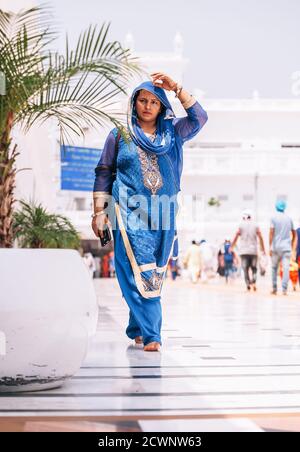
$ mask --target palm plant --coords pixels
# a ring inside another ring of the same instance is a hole
[[[210,206],[214,206],[219,207],[221,204],[219,200],[219,199],[212,197],[208,200],[208,205]]]
[[[32,201],[28,203],[23,200],[20,200],[21,209],[13,214],[13,234],[22,248],[67,248],[78,249],[80,246],[80,239],[79,235],[69,220],[65,217],[61,215],[53,214],[48,213],[42,206],[41,204],[37,205]]]
[[[131,76],[140,71],[136,60],[116,41],[108,41],[107,36],[110,25],[104,24],[100,27],[91,26],[80,35],[74,50],[71,50],[66,37],[65,55],[49,50],[57,36],[49,9],[43,6],[14,13],[0,11],[0,76],[5,77],[5,93],[0,91],[0,247],[11,247],[13,242],[12,220],[16,171],[15,162],[18,154],[16,144],[12,145],[12,130],[18,123],[26,132],[35,124],[41,123],[50,118],[56,118],[60,132],[61,141],[65,142],[72,134],[83,135],[86,127],[101,126],[110,121],[121,128],[121,117],[111,111],[116,96],[125,91]]]

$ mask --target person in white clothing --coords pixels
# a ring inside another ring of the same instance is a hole
[[[202,265],[201,280],[203,281],[207,281],[207,279],[213,278],[215,275],[215,267],[214,269],[216,257],[214,254],[214,250],[212,246],[209,242],[204,239],[203,238],[200,242],[199,246],[202,260]]]
[[[84,262],[87,267],[91,278],[93,278],[94,274],[95,270],[96,272],[96,267],[93,255],[89,252],[88,252],[84,254],[83,258]]]
[[[197,242],[193,240],[191,245],[188,249],[183,262],[185,269],[186,267],[189,271],[190,277],[193,283],[197,283],[201,274],[202,266],[202,261],[200,247],[195,243]]]

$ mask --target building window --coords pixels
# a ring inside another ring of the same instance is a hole
[[[75,210],[82,211],[84,211],[85,210],[86,198],[74,198],[75,206]]]
[[[192,221],[195,222],[200,221],[201,218],[203,218],[203,195],[201,194],[193,194],[192,197]]]
[[[278,195],[277,196],[277,200],[281,200],[287,202],[288,196],[285,194],[280,194]]]
[[[252,194],[244,194],[243,197],[243,201],[253,201],[254,197]]]
[[[228,195],[219,195],[218,198],[219,201],[221,202],[228,201]]]
[[[280,147],[285,148],[300,148],[300,144],[294,143],[284,143],[280,145],[282,146]]]

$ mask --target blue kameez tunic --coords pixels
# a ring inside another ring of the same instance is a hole
[[[161,324],[162,320],[160,298],[162,286],[169,258],[177,252],[176,231],[177,195],[180,190],[180,178],[182,171],[183,152],[182,147],[184,142],[195,136],[207,121],[207,115],[199,103],[192,99],[191,105],[186,108],[187,117],[173,119],[174,144],[168,152],[161,155],[156,155],[141,148],[131,140],[127,142],[121,137],[118,143],[117,164],[117,173],[114,182],[112,174],[116,150],[117,129],[113,129],[107,137],[102,154],[95,171],[94,198],[97,194],[112,193],[117,221],[112,218],[115,253],[115,265],[116,273],[123,295],[130,309],[129,323],[126,333],[131,338],[142,336],[145,344],[152,342],[161,342]]]

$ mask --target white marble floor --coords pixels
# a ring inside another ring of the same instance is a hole
[[[163,346],[160,353],[146,353],[141,347],[133,345],[124,334],[128,313],[116,280],[94,280],[100,307],[100,317],[97,335],[92,342],[85,362],[78,374],[59,389],[33,393],[5,394],[0,396],[0,417],[32,416],[65,417],[92,419],[130,419],[141,420],[141,429],[154,428],[149,419],[155,419],[157,431],[163,431],[164,425],[159,423],[171,418],[186,419],[193,418],[193,429],[198,418],[203,428],[203,420],[211,419],[210,428],[214,428],[212,423],[217,421],[216,428],[232,430],[260,430],[257,425],[245,422],[240,419],[255,416],[300,415],[300,291],[287,297],[270,297],[266,284],[256,293],[245,293],[243,285],[238,282],[233,286],[225,287],[221,284],[193,285],[186,281],[166,282],[163,295]]]

